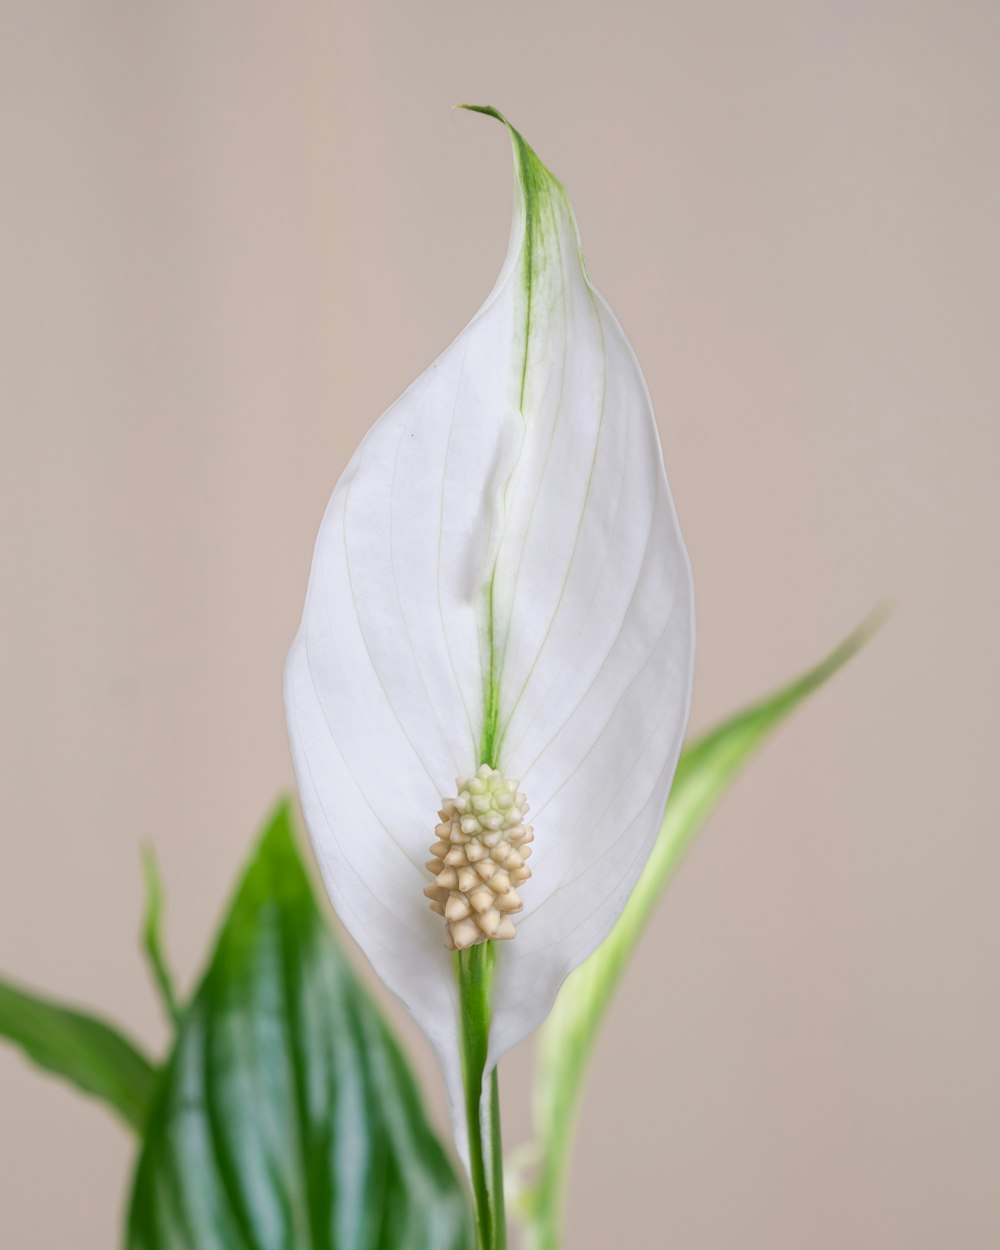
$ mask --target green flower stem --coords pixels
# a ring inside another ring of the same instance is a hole
[[[502,1145],[497,1071],[492,1071],[489,1098],[483,1099],[484,1081],[489,1039],[493,977],[496,957],[492,942],[483,942],[460,951],[456,958],[460,1000],[462,1058],[470,1161],[470,1173],[475,1212],[477,1250],[506,1250]]]
[[[499,1093],[498,1070],[494,1066],[490,1079],[491,1084],[489,1112],[490,1145],[492,1169],[493,1225],[495,1250],[505,1250],[507,1242],[504,1179],[504,1158],[502,1140]]]

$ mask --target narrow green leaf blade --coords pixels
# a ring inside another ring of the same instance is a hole
[[[181,1022],[177,1043],[154,1107],[134,1186],[128,1225],[128,1250],[431,1250],[469,1250],[471,1221],[464,1189],[425,1118],[413,1078],[400,1051],[339,948],[319,908],[296,848],[287,805],[274,815],[227,916],[209,970]]]
[[[563,1196],[574,1124],[587,1063],[613,992],[649,919],[688,846],[732,780],[770,733],[797,707],[854,656],[881,623],[886,612],[880,608],[816,666],[769,697],[745,709],[687,746],[681,756],[657,841],[634,892],[606,941],[567,979],[540,1034],[535,1109],[538,1176],[534,1186],[524,1193],[523,1204],[536,1250],[553,1250],[560,1242]]]
[[[174,982],[166,958],[162,933],[164,902],[164,892],[158,864],[153,847],[148,844],[143,850],[142,860],[146,895],[146,902],[142,930],[142,943],[159,996],[168,1019],[175,1026],[179,1023],[181,1010],[174,986]]]
[[[155,1083],[155,1067],[138,1048],[113,1026],[93,1016],[59,1004],[6,982],[0,982],[0,1035],[19,1047],[34,1064],[74,1084],[81,1091],[104,1101],[132,1128],[142,1132]]]

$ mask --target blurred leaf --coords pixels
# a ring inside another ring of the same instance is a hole
[[[52,1002],[5,982],[0,982],[0,1035],[20,1047],[28,1058],[42,1068],[74,1084],[82,1091],[108,1103],[128,1125],[142,1132],[155,1083],[155,1067],[136,1047],[112,1026],[90,1015]]]
[[[181,1012],[174,988],[173,979],[166,961],[162,937],[162,923],[164,904],[164,893],[158,865],[153,846],[147,845],[143,850],[142,860],[146,894],[146,906],[142,930],[143,946],[165,1011],[169,1019],[175,1026],[179,1023]]]
[[[181,1022],[177,1044],[153,1108],[133,1191],[128,1228],[128,1250],[469,1250],[472,1221],[464,1189],[424,1116],[416,1086],[400,1051],[336,943],[318,905],[295,845],[288,806],[283,804],[273,817],[227,916],[209,970]]]
[[[854,656],[881,623],[885,613],[879,609],[816,667],[769,697],[739,713],[687,746],[681,756],[657,841],[636,888],[611,933],[595,953],[568,977],[540,1034],[535,1103],[537,1181],[522,1193],[521,1205],[528,1220],[532,1246],[539,1250],[552,1250],[560,1244],[564,1191],[575,1120],[587,1063],[613,992],[645,927],[683,855],[713,807],[744,764],[783,719]]]

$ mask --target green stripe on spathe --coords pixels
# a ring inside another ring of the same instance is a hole
[[[552,204],[553,193],[565,198],[565,192],[560,182],[547,168],[524,138],[496,108],[486,105],[463,104],[458,107],[494,118],[506,127],[511,139],[524,212],[524,232],[521,275],[524,298],[523,333],[518,399],[519,408],[523,417],[533,327],[534,291],[544,269],[547,255],[545,226],[547,218],[554,236],[557,226]],[[496,627],[494,612],[495,566],[490,575],[487,592],[487,643],[489,659],[484,681],[484,722],[480,745],[480,762],[498,768],[499,724],[500,717],[499,696],[500,667],[495,647]]]

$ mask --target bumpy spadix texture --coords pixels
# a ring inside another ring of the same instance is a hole
[[[493,293],[458,338],[374,425],[336,486],[319,532],[302,623],[286,667],[286,710],[303,807],[327,888],[344,923],[386,983],[402,998],[440,1055],[451,1092],[460,1147],[464,1139],[454,959],[424,895],[434,816],[457,776],[471,779],[483,763],[518,781],[533,806],[532,878],[520,894],[515,940],[498,945],[490,1058],[494,1061],[544,1019],[563,980],[608,934],[652,849],[686,723],[693,655],[692,593],[689,569],[664,474],[661,450],[643,378],[620,326],[588,278],[567,194],[517,132],[511,130],[517,179],[514,220],[507,257]]]
[[[433,911],[444,917],[447,926],[445,945],[457,951],[488,939],[509,940],[517,935],[511,916],[524,908],[517,888],[532,875],[525,861],[532,854],[533,828],[523,822],[529,806],[517,783],[484,763],[472,778],[456,778],[457,796],[444,799],[435,831],[438,839],[430,848],[432,859],[425,864],[436,880],[423,889]]]

